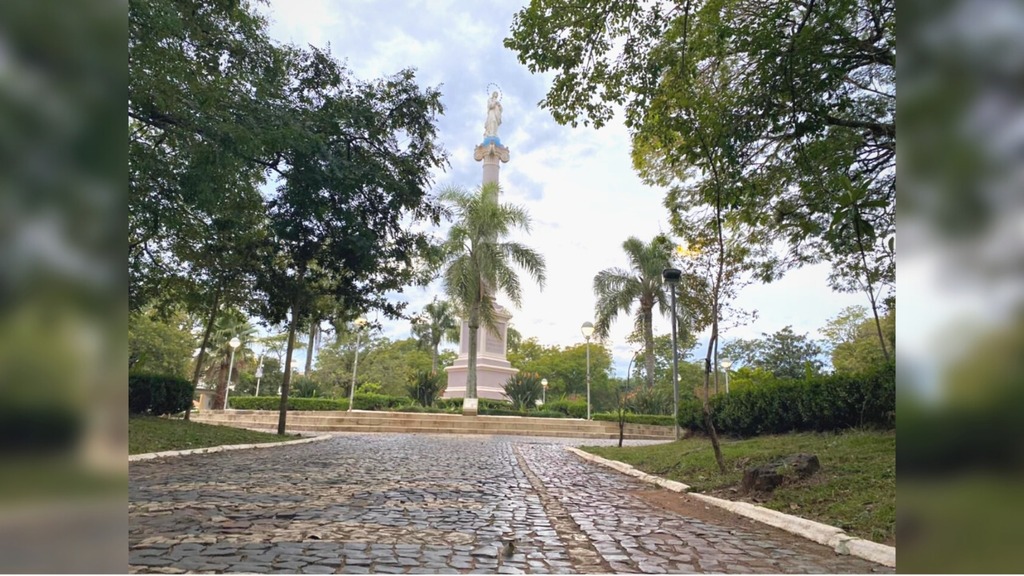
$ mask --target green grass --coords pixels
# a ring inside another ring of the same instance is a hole
[[[609,459],[620,460],[646,472],[691,485],[691,490],[730,499],[743,499],[738,492],[744,469],[767,463],[779,457],[802,452],[816,454],[823,468],[809,479],[788,482],[776,490],[769,499],[760,505],[842,528],[849,534],[878,542],[895,545],[896,453],[896,436],[894,431],[850,431],[841,434],[821,433],[800,433],[759,437],[742,440],[722,439],[722,450],[727,470],[724,475],[719,472],[710,442],[707,438],[697,437],[659,445],[620,448],[608,447],[583,447],[587,451]]]
[[[247,444],[284,441],[297,439],[295,435],[279,435],[223,426],[212,425],[187,421],[147,416],[131,416],[129,420],[129,454],[134,454],[175,450],[181,450],[233,444]]]

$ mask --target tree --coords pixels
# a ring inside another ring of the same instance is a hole
[[[419,342],[411,338],[393,341],[385,337],[370,337],[364,336],[361,341],[357,378],[357,391],[363,384],[372,383],[380,385],[382,393],[398,396],[405,395],[407,385],[415,379],[419,373],[431,373],[431,356],[419,346]],[[313,376],[323,385],[323,393],[330,396],[347,398],[352,380],[352,372],[355,349],[355,337],[335,340],[322,348]]]
[[[230,372],[233,381],[241,377],[242,372],[254,359],[255,355],[250,346],[256,339],[256,330],[240,310],[230,309],[220,315],[209,338],[212,353],[199,368],[205,376],[205,380],[216,382],[216,391],[213,403],[214,409],[226,409],[225,402],[228,395],[228,377]],[[233,354],[229,343],[232,338],[238,338],[240,344]]]
[[[824,352],[820,344],[805,335],[798,335],[794,333],[790,325],[770,335],[763,332],[761,340],[736,340],[723,347],[723,354],[736,361],[736,368],[747,367],[763,370],[778,378],[804,379],[809,373],[814,374],[819,373],[823,365],[821,358]]]
[[[502,291],[518,307],[521,303],[521,285],[514,267],[522,268],[543,288],[545,277],[544,256],[524,245],[505,239],[516,227],[529,232],[531,219],[523,208],[499,203],[500,189],[496,183],[486,183],[473,194],[456,188],[450,188],[443,191],[440,198],[452,204],[457,219],[450,229],[444,250],[449,259],[443,277],[444,288],[449,297],[468,315],[468,372],[465,398],[477,398],[477,374],[476,367],[478,330],[482,324],[488,330],[496,332],[496,291]]]
[[[888,362],[878,344],[875,321],[868,317],[865,308],[861,306],[852,306],[846,308],[828,322],[821,332],[826,338],[831,351],[831,360],[835,372],[858,373],[876,369]],[[896,337],[894,310],[890,310],[879,319],[890,350],[894,350]]]
[[[630,314],[634,303],[638,306],[634,322],[634,334],[641,335],[645,348],[646,383],[649,389],[654,386],[654,365],[655,361],[653,327],[653,309],[656,304],[661,315],[670,313],[667,287],[662,278],[662,271],[669,266],[673,246],[666,236],[658,235],[647,245],[634,236],[629,238],[622,244],[630,265],[630,269],[611,268],[600,271],[594,278],[593,285],[597,299],[595,333],[599,339],[607,338],[611,325],[620,313]]]
[[[521,342],[519,352],[509,354],[508,358],[512,366],[524,373],[535,373],[549,381],[547,395],[549,399],[565,396],[580,398],[586,396],[587,350],[587,343],[581,343],[566,347],[540,345],[534,337]],[[590,343],[591,391],[592,403],[596,410],[611,409],[615,407],[615,391],[610,375],[612,367],[612,357],[610,352],[605,346],[598,343]]]
[[[273,396],[277,394],[284,376],[280,360],[272,355],[262,357],[263,375],[259,380],[259,386],[258,391],[260,396]],[[257,379],[254,374],[255,370],[247,370],[240,375],[236,386],[235,395],[245,395],[254,396],[257,392]]]
[[[358,82],[328,54],[315,49],[294,55],[296,81],[288,91],[288,101],[298,104],[289,114],[295,131],[281,149],[282,183],[268,203],[269,226],[273,233],[275,253],[264,268],[259,285],[266,297],[265,318],[274,323],[289,320],[289,342],[284,365],[291,364],[294,336],[300,326],[315,320],[314,302],[327,295],[348,312],[376,309],[393,319],[401,316],[403,305],[387,300],[386,292],[400,290],[416,273],[414,260],[429,244],[427,236],[409,223],[424,221],[439,223],[440,207],[425,195],[431,170],[444,165],[446,155],[436,142],[435,115],[443,111],[437,90],[422,90],[415,84],[413,71],[407,70],[385,80],[368,83]],[[290,374],[286,373],[282,388],[278,433],[284,435]]]
[[[887,0],[794,3],[787,0],[695,0],[679,4],[646,3],[633,0],[580,5],[566,0],[534,0],[516,15],[506,44],[533,73],[555,72],[553,84],[542,103],[560,123],[604,125],[621,105],[632,134],[634,157],[655,158],[683,181],[722,177],[707,166],[684,175],[681,167],[693,167],[692,156],[709,144],[724,155],[738,152],[751,157],[734,176],[728,206],[765,234],[775,235],[789,246],[789,258],[776,264],[793,265],[828,258],[838,275],[851,279],[864,273],[863,267],[848,266],[844,255],[859,252],[848,236],[838,245],[839,227],[850,220],[833,217],[850,204],[843,196],[850,191],[857,200],[861,220],[874,226],[879,243],[863,244],[870,259],[879,254],[895,225],[895,1]],[[777,274],[781,267],[762,270],[765,279]],[[891,268],[883,265],[875,270],[887,276]],[[697,134],[716,135],[711,142]]]
[[[136,312],[129,315],[128,328],[129,367],[132,372],[186,377],[189,363],[196,341],[188,329],[188,318],[180,312],[164,319],[154,311],[150,310],[143,312]]]
[[[423,312],[413,318],[412,332],[419,340],[419,344],[430,351],[432,360],[431,371],[436,372],[438,368],[438,347],[442,341],[458,342],[459,334],[459,324],[455,314],[455,307],[449,301],[439,300],[435,297],[433,301],[425,306]]]

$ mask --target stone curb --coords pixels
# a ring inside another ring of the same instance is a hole
[[[132,462],[160,458],[182,456],[194,454],[198,454],[213,453],[234,450],[268,448],[308,443],[330,439],[333,435],[322,435],[317,437],[305,438],[291,441],[250,444],[226,445],[184,450],[168,451],[130,455],[128,457],[128,461]]]
[[[649,483],[655,484],[676,492],[686,492],[691,497],[734,513],[778,528],[832,548],[837,554],[844,555],[848,554],[890,567],[896,567],[896,548],[847,535],[842,529],[780,512],[745,502],[738,502],[690,492],[688,485],[645,473],[625,463],[606,459],[567,445],[567,450],[586,460],[600,464]]]

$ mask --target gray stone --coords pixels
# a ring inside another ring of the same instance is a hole
[[[329,574],[337,572],[337,567],[314,564],[310,564],[300,569],[300,572],[306,574]]]

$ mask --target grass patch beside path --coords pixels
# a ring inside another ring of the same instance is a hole
[[[131,416],[129,420],[129,454],[135,454],[176,450],[183,450],[233,444],[249,444],[295,440],[298,436],[290,434],[282,436],[237,428],[149,416]]]
[[[721,446],[727,469],[725,476],[719,472],[709,438],[696,437],[659,445],[620,448],[610,447],[586,447],[582,449],[605,458],[625,462],[645,472],[688,484],[693,491],[733,500],[751,500],[738,493],[744,469],[767,463],[777,458],[801,452],[816,454],[823,468],[810,478],[783,485],[774,492],[769,500],[757,503],[763,506],[842,528],[849,534],[885,544],[895,545],[896,453],[896,436],[894,431],[851,431],[840,434],[822,433],[800,433],[759,437],[742,440],[722,439]]]

